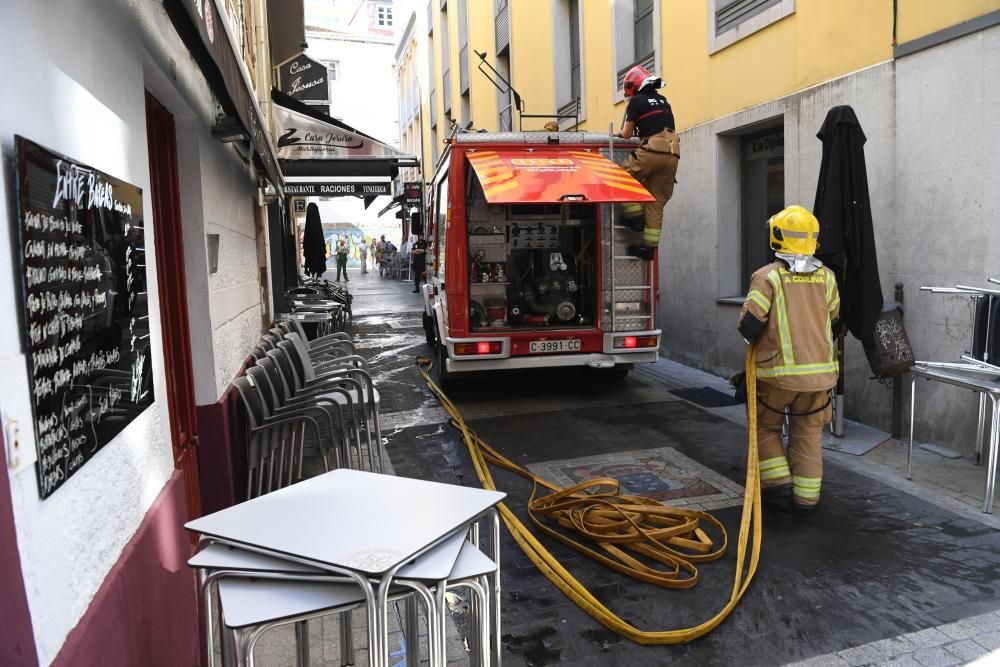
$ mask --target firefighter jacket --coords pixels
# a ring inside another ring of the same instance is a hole
[[[834,275],[826,266],[809,273],[792,273],[784,262],[776,260],[753,273],[748,293],[740,314],[740,330],[745,331],[748,317],[752,316],[761,330],[757,338],[757,380],[786,390],[801,392],[829,390],[837,383],[838,365],[832,334],[832,322],[838,317],[840,300]]]

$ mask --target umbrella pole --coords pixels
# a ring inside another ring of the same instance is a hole
[[[833,435],[837,437],[843,437],[844,431],[844,394],[845,382],[844,378],[845,340],[845,334],[841,333],[837,338],[837,354],[839,371],[834,400],[834,412]]]

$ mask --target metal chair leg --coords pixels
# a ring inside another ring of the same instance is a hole
[[[347,611],[339,615],[340,641],[341,665],[354,665],[356,659],[353,638],[353,628],[352,611]]]
[[[406,658],[406,664],[415,666],[419,665],[420,658],[419,643],[419,618],[418,603],[416,597],[412,595],[405,599],[405,618]]]
[[[310,661],[310,649],[308,621],[297,621],[295,625],[296,649],[297,667],[309,667]]]

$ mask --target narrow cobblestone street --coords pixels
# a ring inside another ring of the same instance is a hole
[[[1000,539],[996,520],[976,509],[982,471],[967,461],[948,462],[947,484],[964,488],[965,493],[920,481],[908,482],[894,469],[904,448],[889,440],[864,458],[828,451],[822,511],[808,520],[784,514],[766,514],[761,565],[752,588],[730,618],[710,635],[685,646],[639,646],[604,629],[555,590],[503,532],[503,640],[507,665],[661,665],[761,665],[962,664],[996,650],[1000,641]],[[613,475],[645,495],[713,511],[735,540],[744,476],[745,432],[733,407],[706,408],[678,396],[685,388],[720,387],[719,380],[664,360],[652,368],[636,369],[624,382],[612,383],[582,370],[508,373],[460,380],[450,393],[474,430],[505,455],[561,485],[598,475]],[[354,327],[382,394],[387,451],[396,474],[453,484],[478,485],[466,448],[416,371],[415,356],[429,353],[420,324],[421,303],[408,285],[370,274],[354,276],[349,285],[355,296]],[[734,544],[722,560],[701,566],[702,580],[694,590],[663,590],[622,577],[547,539],[545,545],[613,611],[643,630],[689,627],[709,618],[723,604],[731,585]],[[494,470],[498,486],[509,493],[508,504],[523,517],[530,485],[514,475]],[[946,460],[925,452],[917,455],[916,470],[930,470]]]

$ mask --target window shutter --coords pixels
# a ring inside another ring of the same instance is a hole
[[[715,15],[715,33],[718,35],[735,28],[740,24],[772,6],[779,4],[782,0],[719,0]]]

